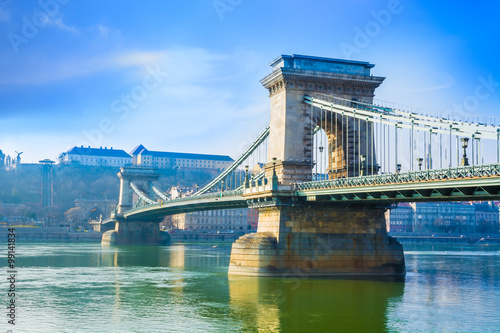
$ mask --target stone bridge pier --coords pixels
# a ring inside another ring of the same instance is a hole
[[[313,129],[319,124],[316,110],[303,102],[305,94],[322,93],[350,100],[372,103],[375,90],[385,78],[371,75],[370,70],[374,65],[364,62],[295,55],[291,56],[283,55],[271,63],[273,71],[260,81],[270,93],[271,115],[268,160],[277,159],[276,165],[269,163],[265,166],[266,178],[271,179],[275,170],[278,181],[278,187],[265,193],[247,193],[246,197],[259,212],[257,233],[243,236],[232,245],[229,274],[264,276],[362,276],[405,275],[405,269],[402,245],[387,235],[384,216],[385,207],[372,204],[337,204],[327,201],[303,200],[293,197],[293,183],[311,181],[313,164]],[[373,129],[365,122],[360,126],[352,127],[348,118],[344,123],[328,124],[325,129],[334,152],[329,158],[330,177],[358,176],[356,166],[362,153],[370,161],[374,161],[375,148],[364,144],[359,145],[366,151],[355,150],[355,138],[373,136]],[[344,136],[348,142],[334,138],[346,128],[350,130]]]
[[[277,198],[270,206],[258,208],[259,212],[258,231],[254,234],[248,234],[238,239],[232,246],[229,274],[263,276],[299,276],[303,277],[324,276],[400,276],[405,274],[405,267],[402,245],[387,235],[384,216],[385,208],[374,205],[359,204],[340,207],[326,204],[302,203],[284,200]]]
[[[115,229],[104,232],[103,234],[101,244],[106,245],[168,245],[170,242],[170,238],[167,232],[161,231],[159,229],[159,223],[162,221],[150,221],[130,220],[118,217],[115,221]]]
[[[132,186],[137,187],[147,198],[154,198],[153,192],[148,184],[157,180],[160,176],[154,168],[122,167],[117,175],[120,180],[120,186],[119,201],[115,213],[111,215],[114,223],[114,228],[104,233],[102,239],[102,244],[110,244],[123,245],[127,244],[134,245],[161,245],[170,243],[168,234],[159,230],[159,223],[162,221],[157,219],[145,220],[135,220],[127,217],[123,214],[133,208],[133,203],[139,199]]]

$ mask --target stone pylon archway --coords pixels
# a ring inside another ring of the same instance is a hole
[[[270,141],[268,152],[268,162],[277,159],[276,170],[279,181],[284,184],[311,180],[311,171],[313,163],[313,129],[320,122],[321,110],[310,106],[303,102],[305,96],[319,93],[355,101],[372,103],[375,90],[385,78],[371,75],[370,70],[374,65],[367,62],[353,61],[295,55],[291,56],[283,55],[270,64],[274,70],[260,82],[268,89],[271,102]],[[373,145],[367,149],[364,143],[361,149],[356,149],[356,137],[366,141],[366,134],[373,136],[373,128],[362,121],[346,117],[339,120],[337,116],[337,122],[333,124],[325,124],[324,128],[329,134],[329,140],[335,148],[330,157],[329,168],[334,178],[348,176],[358,175],[360,155],[365,155],[368,161],[373,161]],[[267,163],[266,168],[266,178],[272,178],[272,163]],[[336,129],[336,133],[345,133],[344,140],[339,140],[332,129]],[[370,136],[369,141],[374,142]]]
[[[328,157],[326,171],[331,179],[357,176],[361,174],[362,168],[364,175],[374,174],[378,170],[374,147],[374,127],[372,123],[368,123],[366,120],[356,119],[334,112],[333,108],[311,108],[311,130],[314,131],[314,127],[320,127],[326,134],[327,143],[316,143],[324,148]]]

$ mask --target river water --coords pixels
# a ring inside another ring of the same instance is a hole
[[[228,277],[227,273],[230,251],[230,244],[220,244],[215,249],[211,245],[174,245],[167,247],[102,247],[96,243],[41,243],[21,244],[17,243],[16,326],[9,325],[5,314],[0,324],[0,332],[12,329],[14,333],[23,332],[230,332],[493,332],[500,332],[500,246],[404,246],[408,274],[403,282],[332,279]],[[4,268],[1,300],[4,310],[7,304],[7,268]]]

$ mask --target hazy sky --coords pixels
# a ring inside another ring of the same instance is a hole
[[[500,68],[498,61],[500,46],[500,1],[394,1],[352,0],[348,1],[250,0],[163,1],[87,0],[46,0],[34,1],[0,0],[0,150],[14,157],[16,151],[23,151],[23,162],[35,162],[44,158],[56,159],[58,155],[76,145],[107,146],[130,151],[139,143],[153,150],[237,155],[269,121],[269,95],[258,81],[270,72],[269,63],[281,54],[298,54],[368,61],[375,64],[372,74],[388,77],[376,93],[376,98],[417,107],[429,108],[445,114],[454,111],[464,115],[500,116]]]

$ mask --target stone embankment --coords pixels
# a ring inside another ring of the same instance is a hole
[[[81,231],[69,230],[68,228],[46,227],[12,227],[0,227],[0,239],[7,239],[8,229],[15,228],[16,243],[25,241],[30,242],[52,241],[57,242],[72,242],[101,241],[102,234],[98,232],[88,231],[87,232]]]
[[[485,245],[500,245],[500,234],[472,234],[468,235],[452,234],[419,234],[397,233],[389,233],[389,235],[397,239],[401,244],[461,244],[468,245],[466,244]]]

